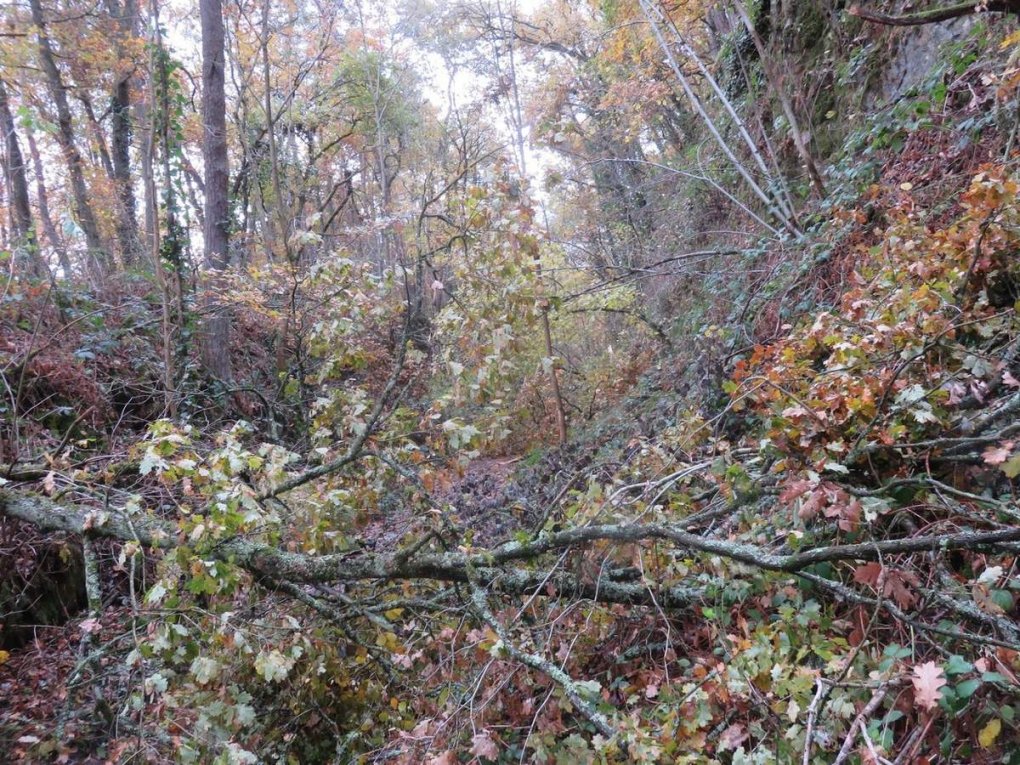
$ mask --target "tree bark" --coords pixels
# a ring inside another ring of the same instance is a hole
[[[225,271],[229,264],[229,242],[230,224],[228,187],[229,171],[226,124],[224,29],[221,0],[200,0],[200,13],[202,44],[202,106],[205,203],[204,226],[204,250],[206,266],[218,272]],[[230,361],[230,316],[225,306],[214,297],[217,284],[209,286],[210,299],[206,301],[207,316],[204,322],[203,360],[206,370],[217,379],[228,382],[232,376]]]
[[[108,178],[112,180],[114,176],[114,170],[104,131],[95,112],[90,95],[84,91],[79,91],[76,95],[76,99],[81,103],[87,119],[88,128],[91,133],[93,142],[93,159],[97,154],[101,164]]]
[[[136,204],[131,173],[130,150],[132,141],[131,98],[132,71],[119,71],[111,98],[111,112],[112,120],[111,141],[113,173],[117,196],[117,236],[124,265],[128,267],[136,265],[139,260],[140,245],[136,212]],[[125,57],[124,39],[135,35],[138,10],[135,0],[127,0],[122,7],[120,0],[109,0],[108,5],[111,15],[118,20],[119,30],[116,45],[119,60]]]
[[[46,22],[43,14],[40,0],[30,0],[33,22],[37,29],[38,45],[41,66],[46,77],[51,96],[56,107],[58,120],[56,136],[66,163],[71,185],[75,214],[84,233],[90,256],[95,258],[100,271],[104,271],[108,266],[106,253],[100,235],[98,225],[89,200],[89,191],[84,177],[82,157],[76,145],[73,122],[65,85],[56,64],[52,45],[46,30]]]
[[[6,160],[5,168],[10,190],[13,226],[17,257],[16,268],[21,272],[27,271],[37,278],[43,278],[48,273],[39,249],[32,218],[24,158],[21,151],[4,81],[0,80],[0,130],[3,134]]]
[[[224,270],[229,264],[229,234],[230,230],[228,189],[229,173],[226,126],[224,31],[222,12],[222,0],[200,0],[202,44],[202,83],[203,156],[205,167],[205,223],[204,232],[206,265],[217,270]]]

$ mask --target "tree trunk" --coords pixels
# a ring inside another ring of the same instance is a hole
[[[113,179],[114,175],[114,170],[103,129],[97,117],[89,94],[83,90],[76,94],[77,100],[81,103],[87,119],[88,128],[91,133],[94,146],[94,154],[98,155],[100,162],[108,178]]]
[[[568,437],[564,399],[559,381],[549,315],[550,303],[545,293],[540,250],[537,244],[532,254],[538,288],[545,353],[550,362],[549,375],[555,413],[559,443],[564,444]],[[511,128],[514,134],[519,176],[522,182],[526,182],[528,175],[524,131],[524,121],[519,92],[514,45],[511,41],[508,52],[509,64],[509,78],[511,102]],[[500,18],[500,25],[504,25],[504,16],[501,7],[498,2],[496,7]],[[512,27],[509,31],[512,42],[516,38]],[[518,245],[515,239],[512,245],[515,249]]]
[[[143,191],[143,224],[144,236],[142,250],[151,255],[158,251],[157,213],[158,209],[155,192],[154,165],[154,141],[151,96],[137,101],[134,109],[136,125],[140,131],[139,138],[140,171]],[[158,261],[153,261],[152,268],[158,268]],[[150,95],[153,91],[150,83],[147,89]]]
[[[97,222],[89,201],[89,191],[85,181],[82,158],[76,145],[72,117],[65,87],[58,69],[50,40],[46,32],[46,24],[43,14],[40,0],[30,0],[33,21],[38,33],[38,46],[41,66],[46,77],[51,96],[56,107],[58,120],[56,136],[66,162],[72,190],[75,214],[84,233],[90,256],[95,258],[100,270],[104,270],[108,265],[106,254],[101,239]]]
[[[3,134],[6,160],[5,168],[10,190],[12,219],[16,249],[16,269],[22,273],[27,271],[37,278],[45,278],[47,270],[39,249],[33,224],[24,161],[19,144],[4,82],[0,79],[0,130]]]
[[[131,70],[119,72],[111,98],[112,132],[111,140],[113,171],[118,203],[117,216],[117,235],[125,268],[137,264],[140,247],[134,191],[131,175],[130,150],[132,139],[131,104]],[[116,44],[118,58],[122,59],[126,56],[124,40],[135,34],[138,11],[135,0],[128,0],[122,7],[119,0],[108,0],[109,12],[118,20],[119,32]]]
[[[229,266],[229,172],[226,127],[224,32],[221,0],[200,0],[200,13],[202,44],[202,98],[203,152],[205,179],[204,251],[206,265],[216,271],[223,271]],[[204,323],[203,354],[205,367],[211,375],[222,381],[231,380],[230,351],[230,315],[217,299],[211,298],[207,303],[207,316]],[[211,284],[210,295],[214,295],[216,286]]]
[[[27,140],[31,156],[35,180],[38,209],[46,239],[57,255],[65,279],[71,279],[73,275],[73,268],[63,238],[58,231],[51,216],[48,203],[48,196],[41,157],[33,134],[31,130],[27,134]]]
[[[202,46],[202,84],[203,157],[205,166],[205,223],[204,232],[206,265],[217,270],[224,270],[229,264],[229,233],[230,229],[228,188],[229,172],[225,116],[226,112],[225,87],[224,30],[222,14],[222,0],[200,0]]]

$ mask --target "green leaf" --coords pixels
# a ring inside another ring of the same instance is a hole
[[[966,661],[962,656],[956,655],[952,655],[949,659],[945,667],[945,673],[948,675],[953,675],[962,674],[974,670],[974,665]]]
[[[965,700],[971,697],[982,684],[982,680],[978,679],[971,679],[959,683],[955,688],[957,696],[962,700]]]
[[[162,471],[169,467],[165,460],[150,447],[146,452],[141,461],[139,467],[139,473],[142,475],[147,475],[155,469]]]
[[[167,593],[167,591],[163,584],[157,582],[148,592],[145,597],[145,603],[148,605],[158,604],[164,597]]]
[[[1018,454],[1001,465],[1000,468],[1005,475],[1012,479],[1020,475],[1020,454]]]
[[[237,704],[235,707],[235,719],[238,725],[245,727],[253,723],[256,718],[256,711],[251,705],[245,704]]]

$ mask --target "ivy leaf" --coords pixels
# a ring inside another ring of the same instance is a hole
[[[942,668],[934,662],[927,663],[914,666],[913,673],[911,680],[914,687],[914,701],[916,706],[929,711],[934,708],[938,701],[943,695],[941,689],[946,683]]]

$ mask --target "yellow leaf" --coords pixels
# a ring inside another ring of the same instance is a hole
[[[10,657],[10,653],[4,650],[0,650],[0,666],[8,661]]]
[[[979,732],[978,737],[980,745],[984,748],[990,748],[994,743],[1000,734],[1002,725],[1000,720],[996,718],[992,720]]]
[[[1003,40],[1000,46],[1000,49],[1004,49],[1016,44],[1020,43],[1020,30],[1012,33]]]

